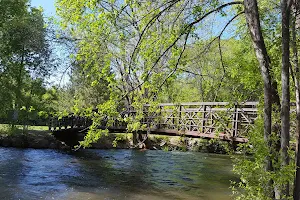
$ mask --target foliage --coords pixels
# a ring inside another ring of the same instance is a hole
[[[211,38],[207,38],[200,42],[191,42],[200,35],[196,30],[204,30],[205,22],[197,24],[193,27],[189,24],[198,17],[204,15],[213,9],[218,7],[218,1],[206,2],[200,2],[194,5],[193,14],[185,10],[189,8],[188,2],[152,2],[148,1],[141,3],[133,1],[120,2],[114,1],[109,2],[95,1],[83,1],[75,3],[63,0],[58,0],[57,5],[58,13],[62,19],[61,25],[76,41],[76,64],[74,68],[75,80],[87,80],[85,85],[85,81],[76,81],[79,87],[71,86],[77,91],[82,91],[75,97],[77,106],[81,108],[88,107],[92,104],[84,101],[94,101],[104,109],[106,105],[117,104],[112,106],[117,109],[112,113],[120,112],[125,109],[136,109],[139,114],[133,119],[129,119],[129,130],[136,130],[140,128],[139,120],[143,118],[142,107],[144,103],[157,104],[154,102],[205,101],[211,101],[215,100],[222,101],[233,100],[231,96],[237,96],[236,101],[255,100],[257,96],[253,89],[259,90],[260,80],[252,77],[256,76],[258,69],[255,64],[254,56],[249,45],[242,43],[238,46],[235,39],[224,41],[224,61],[215,58],[219,53],[216,42],[211,49],[213,53],[198,55],[201,49],[205,49]],[[102,100],[96,100],[99,96],[92,97],[100,92],[107,97]],[[244,63],[232,60],[242,55],[245,59]],[[182,70],[196,72],[199,76],[191,76]],[[222,74],[224,62],[226,65],[226,74]],[[239,82],[244,83],[239,87],[233,88]],[[244,72],[249,76],[238,75]],[[201,66],[196,65],[200,62],[204,62]],[[231,95],[233,90],[237,95]],[[188,43],[189,35],[191,39]],[[102,112],[99,116],[103,116]]]
[[[280,166],[281,161],[275,158],[279,158],[279,153],[275,144],[278,139],[275,132],[273,133],[272,138],[273,143],[271,156],[268,146],[264,140],[263,135],[263,124],[262,117],[256,121],[256,128],[251,131],[248,135],[249,143],[239,145],[239,150],[243,154],[238,156],[234,155],[233,157],[234,161],[234,172],[240,176],[240,182],[236,182],[232,185],[234,194],[239,194],[237,199],[267,199],[273,199],[269,197],[273,189],[274,188],[270,188],[270,180],[273,180],[276,186],[280,190],[284,189],[281,187],[287,182],[292,182],[295,171],[295,165],[293,161],[289,165],[282,168]],[[273,171],[265,171],[266,157],[271,157],[273,165],[277,170]],[[290,156],[293,157],[294,152],[290,151]],[[241,188],[236,190],[235,187]]]
[[[47,38],[47,31],[41,10],[30,7],[27,0],[13,1],[5,1],[0,1],[1,14],[4,14],[0,21],[0,40],[0,101],[2,105],[0,108],[0,117],[5,119],[10,118],[10,122],[27,123],[32,119],[37,119],[39,115],[44,115],[51,110],[45,109],[45,103],[49,98],[45,96],[47,93],[44,80],[53,68],[51,58],[51,52]]]
[[[269,132],[272,118],[274,127],[281,123],[278,117],[278,110],[281,106],[277,104],[277,109],[273,106],[274,116],[271,116],[271,109],[279,92],[288,90],[288,84],[281,88],[279,83],[288,83],[289,77],[280,78],[281,70],[279,66],[284,64],[281,60],[282,56],[281,43],[283,39],[282,32],[281,19],[278,13],[279,9],[279,1],[259,1],[259,15],[254,16],[252,12],[242,12],[250,5],[257,10],[253,3],[257,0],[243,2],[211,0],[197,1],[182,0],[170,1],[96,1],[85,0],[79,1],[57,0],[57,10],[61,20],[60,25],[74,41],[75,45],[72,84],[65,92],[71,97],[66,108],[71,108],[70,101],[75,104],[71,110],[75,113],[84,113],[93,119],[93,124],[81,145],[86,146],[100,138],[102,134],[107,134],[108,130],[97,130],[105,118],[109,127],[116,118],[121,122],[128,122],[128,131],[146,130],[151,126],[141,123],[145,114],[157,114],[157,102],[206,101],[224,101],[235,102],[264,100],[273,99],[265,105],[265,125],[263,130],[262,121],[257,122],[255,132],[248,134],[252,148],[244,147],[254,155],[250,160],[246,155],[236,162],[235,171],[242,176],[240,186],[245,192],[238,198],[255,199],[268,199],[275,188],[283,191],[283,186],[290,182],[295,169],[293,164],[281,165],[284,161],[279,157],[285,147],[280,150],[276,145],[280,139],[277,135],[279,131]],[[224,31],[229,26],[223,21],[230,22],[236,21],[233,38],[225,37]],[[136,114],[132,118],[121,114],[127,110],[135,110]],[[217,23],[223,25],[217,32],[209,28]],[[265,169],[266,160],[272,160],[273,168]],[[288,106],[283,106],[281,118],[285,116]],[[287,102],[287,97],[283,95],[280,100]],[[251,42],[255,47],[255,55],[252,47]],[[240,15],[246,14],[247,20]],[[93,107],[97,107],[97,111],[93,112]],[[261,78],[260,71],[262,72],[264,80]],[[256,22],[261,22],[261,28]],[[249,29],[244,29],[247,24]]]

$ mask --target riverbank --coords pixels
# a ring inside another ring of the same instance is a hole
[[[6,134],[1,134],[0,137],[0,146],[5,147],[27,148],[44,149],[71,149],[67,145],[62,142],[57,140],[52,134],[47,131],[39,130],[41,131],[35,130],[31,130],[26,133],[19,133],[21,132]]]
[[[228,146],[228,142],[224,141],[216,140],[211,140],[199,138],[193,138],[173,136],[149,135],[147,140],[145,142],[147,149],[155,150],[174,151],[189,151],[211,153],[218,153],[225,154]],[[125,149],[135,147],[132,140],[133,134],[130,133],[126,134],[110,134],[107,136],[103,136],[97,143],[93,144],[91,148],[100,149],[112,149],[110,148]]]
[[[150,135],[146,142],[146,148],[154,150],[177,151],[193,151],[197,152],[220,153],[225,154],[228,146],[228,142],[224,141],[216,140],[210,140],[198,138],[191,138],[174,136],[170,136]],[[22,133],[20,132],[16,133],[4,134],[0,134],[0,146],[5,147],[27,148],[44,149],[71,149],[72,147],[68,146],[63,142],[56,139],[49,131],[41,130],[30,130],[26,133]],[[106,136],[104,135],[100,138],[98,142],[93,144],[90,148],[95,149],[127,149],[134,148],[133,139],[133,134],[128,133],[128,134],[119,133],[115,134],[110,133]]]

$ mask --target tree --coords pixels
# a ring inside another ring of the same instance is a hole
[[[300,128],[300,97],[299,78],[300,80],[299,73],[299,65],[298,56],[297,39],[297,35],[296,30],[299,29],[299,24],[297,28],[297,20],[298,22],[300,16],[299,15],[300,8],[298,7],[300,6],[299,1],[295,1],[293,5],[292,20],[291,26],[292,32],[292,44],[291,44],[293,51],[293,68],[291,68],[291,75],[292,75],[295,87],[296,110],[296,134],[295,132],[296,138],[296,154],[295,158],[296,162],[296,172],[294,180],[294,189],[293,196],[295,200],[299,200],[300,198],[300,161],[299,148],[300,142],[299,144]]]
[[[264,141],[258,144],[264,146],[265,172],[267,176],[258,187],[262,187],[261,198],[287,198],[289,194],[289,188],[290,176],[281,181],[275,175],[284,174],[284,170],[291,172],[288,153],[290,136],[290,87],[289,83],[290,53],[289,45],[290,41],[289,25],[290,9],[293,1],[281,0],[280,5],[281,16],[272,10],[259,11],[263,6],[259,7],[257,0],[231,1],[201,1],[197,2],[186,0],[158,1],[125,1],[124,3],[117,1],[108,2],[104,1],[83,1],[74,3],[64,0],[58,0],[58,12],[62,19],[62,26],[72,33],[72,37],[79,37],[77,60],[89,60],[92,67],[92,72],[97,72],[101,78],[107,76],[110,92],[110,100],[100,106],[104,110],[109,106],[115,109],[124,98],[126,107],[142,111],[143,103],[155,103],[162,95],[164,89],[177,79],[183,79],[182,71],[191,74],[195,73],[187,65],[186,59],[189,48],[201,37],[205,38],[201,42],[207,40],[202,32],[208,19],[214,14],[219,13],[219,17],[224,16],[230,19],[222,28],[220,34],[212,34],[212,41],[207,44],[211,47],[214,40],[218,42],[220,62],[217,63],[225,69],[221,38],[224,31],[232,22],[244,13],[248,30],[246,34],[250,33],[250,37],[260,69],[263,88],[263,133]],[[281,59],[273,48],[278,49],[282,43]],[[268,5],[279,2],[260,1],[261,4]],[[281,111],[281,123],[274,117]],[[281,72],[281,88],[278,76]],[[273,36],[279,32],[281,37]],[[114,92],[115,88],[119,89],[119,93]],[[270,20],[270,16],[274,16],[274,20]],[[223,76],[219,75],[221,79],[223,85]],[[280,89],[282,94],[280,99],[279,93]],[[280,151],[281,157],[276,154]],[[135,126],[138,130],[141,126]],[[137,120],[142,117],[138,115]]]
[[[1,40],[0,45],[0,85],[1,89],[0,93],[6,93],[1,95],[1,102],[4,106],[1,110],[1,115],[6,115],[8,110],[14,110],[14,115],[16,121],[18,119],[20,109],[30,111],[34,103],[32,101],[37,94],[41,96],[40,89],[45,92],[45,86],[42,80],[49,75],[50,70],[53,69],[50,56],[51,52],[47,38],[47,29],[41,11],[35,8],[30,8],[28,1],[17,0],[15,1],[0,1],[0,9],[3,11],[4,15],[0,22],[1,32],[0,36]]]

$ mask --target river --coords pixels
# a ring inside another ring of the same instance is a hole
[[[173,200],[177,199],[218,200],[227,200],[231,199],[230,180],[237,180],[231,171],[232,164],[228,156],[222,155],[188,152],[143,151],[127,150],[85,150],[77,152],[67,152],[51,150],[0,148],[0,200],[8,199],[33,200],[37,199],[80,200],[94,200],[98,199],[115,200],[131,199],[134,200]]]

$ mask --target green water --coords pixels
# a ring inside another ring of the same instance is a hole
[[[237,180],[231,171],[232,165],[228,156],[211,154],[183,152],[143,151],[143,152],[131,150],[86,150],[78,152],[69,153],[52,150],[17,149],[11,148],[0,148],[0,199],[22,199],[26,200],[43,199],[57,199],[62,200],[66,199],[79,200],[113,199],[120,200],[126,199],[141,200],[165,200],[181,199],[214,200],[227,200],[231,199],[230,180]]]

